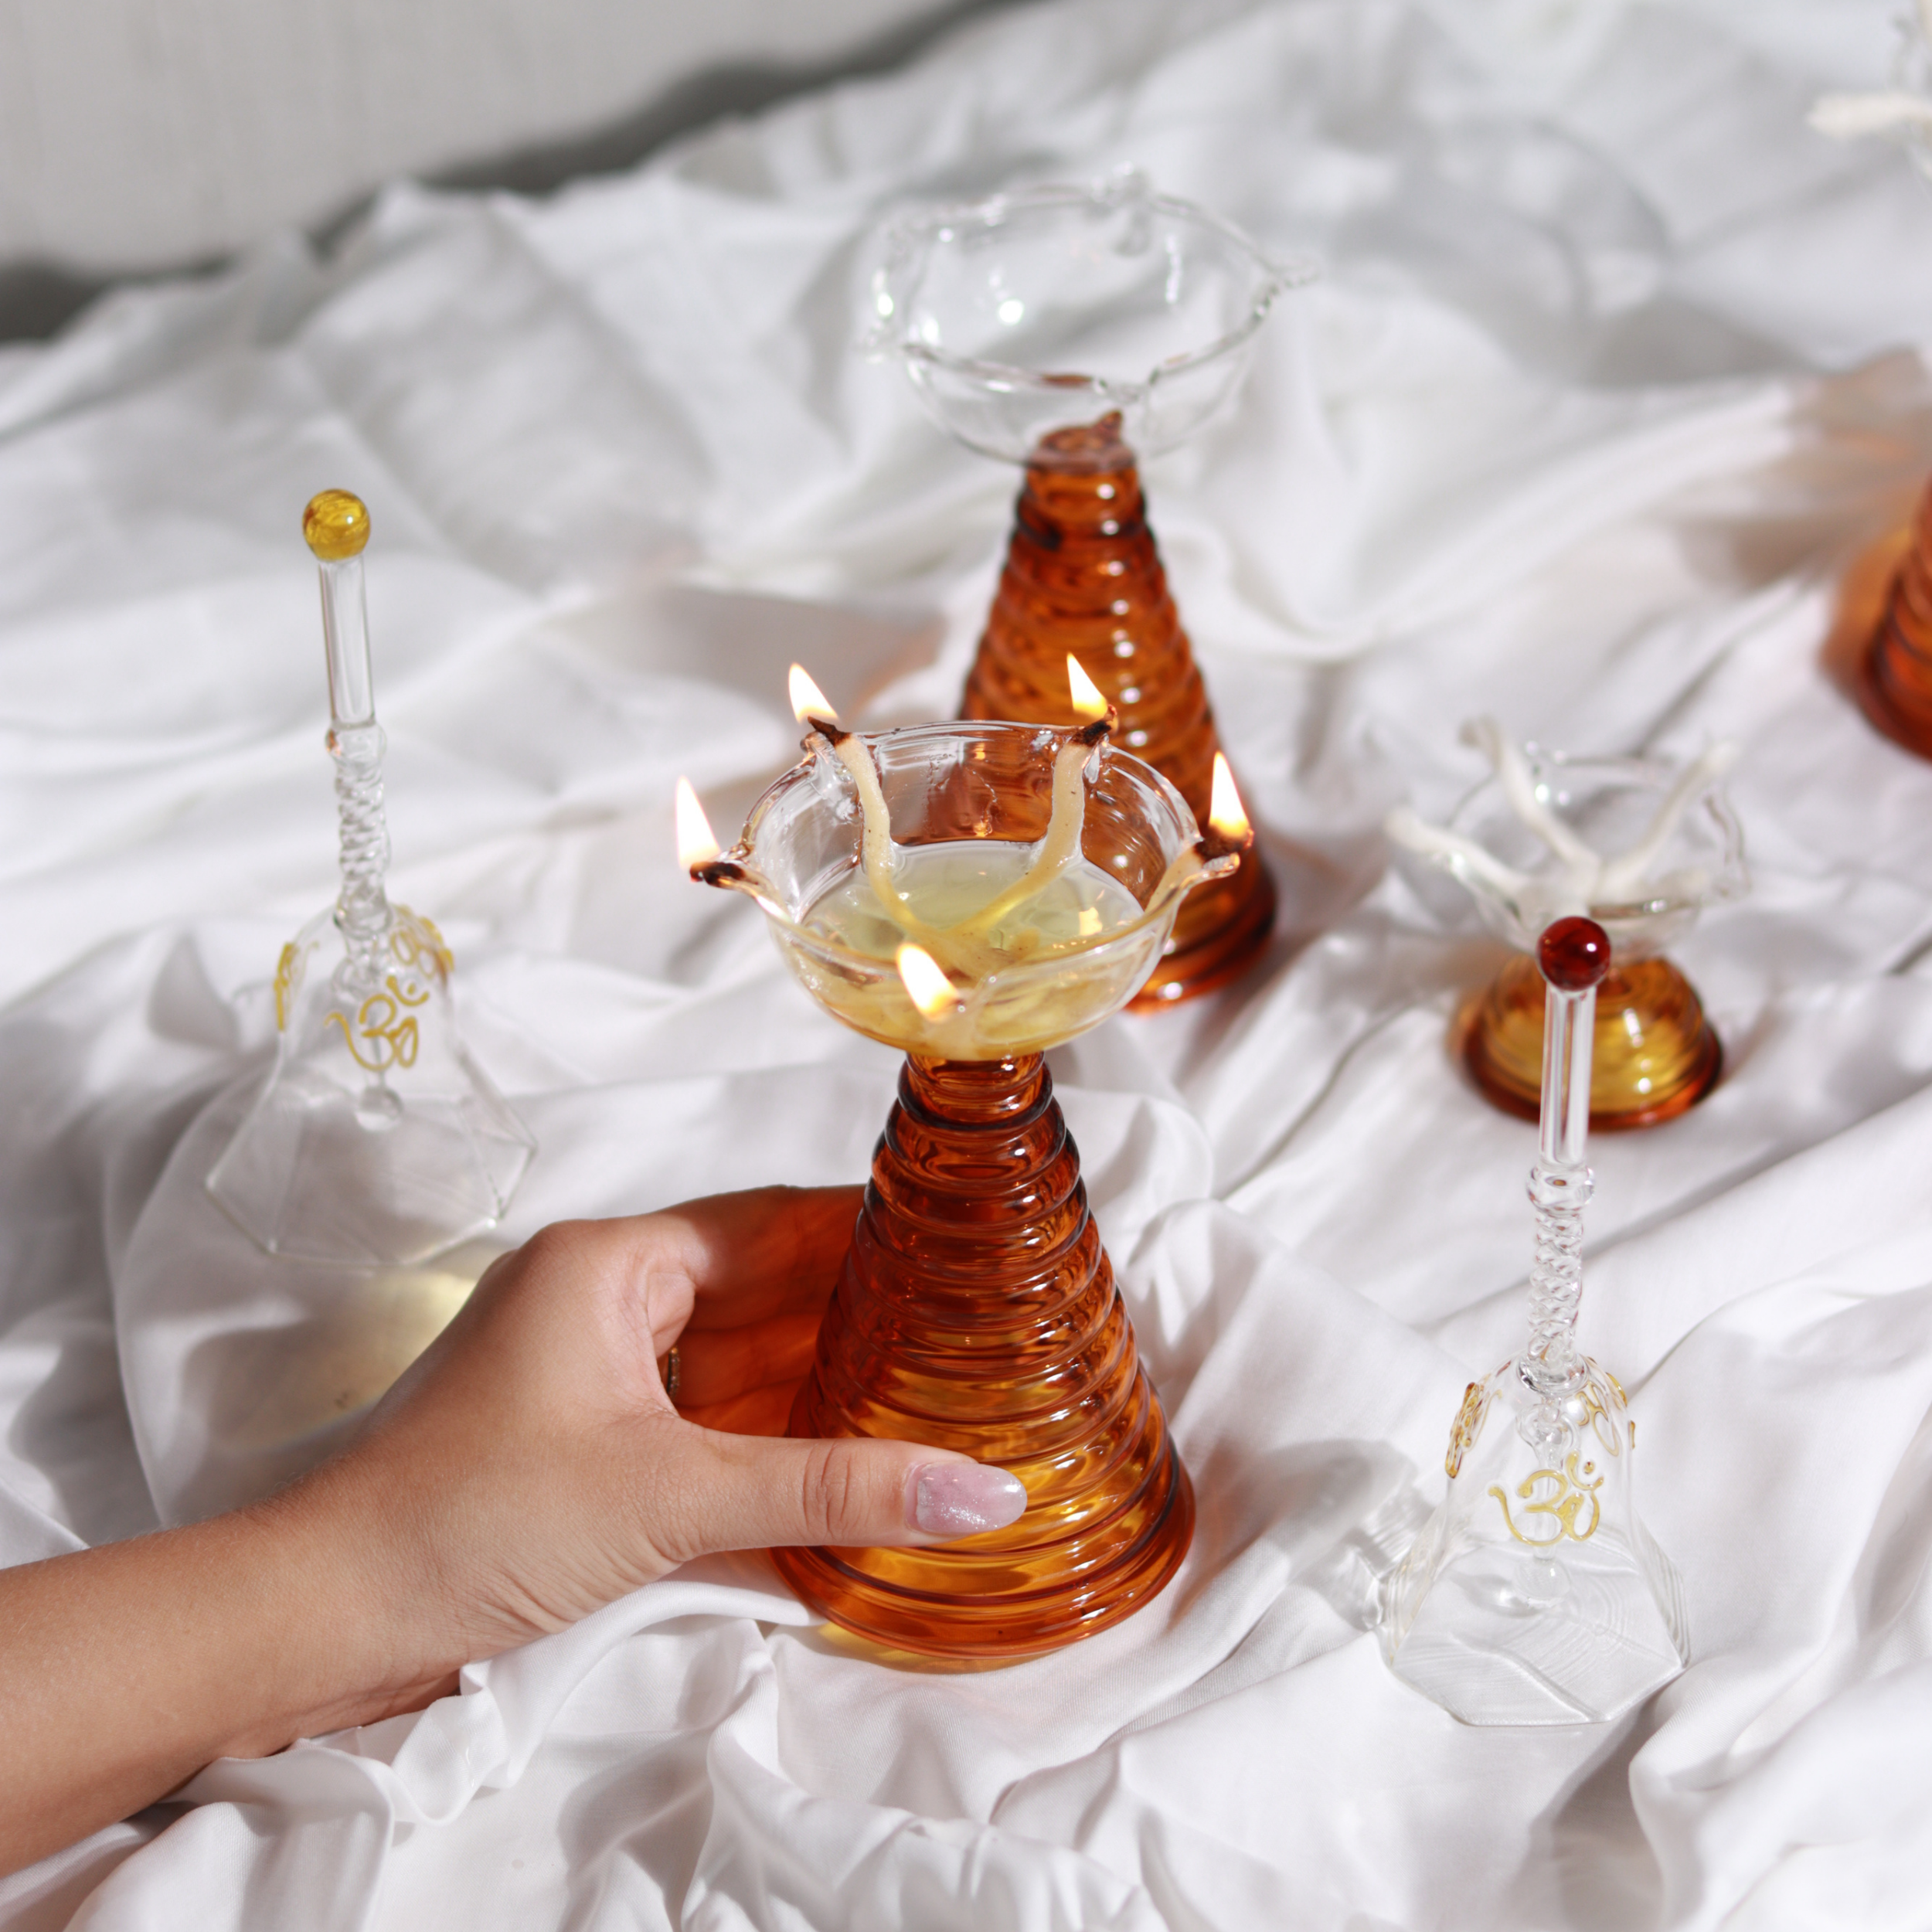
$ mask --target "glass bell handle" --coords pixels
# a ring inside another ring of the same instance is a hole
[[[392,919],[383,885],[389,855],[382,778],[386,738],[376,719],[362,557],[371,531],[368,512],[361,500],[348,492],[329,489],[312,498],[303,515],[304,536],[318,565],[331,713],[327,745],[335,765],[342,881],[335,915],[345,944],[347,971],[357,991],[373,992],[383,982],[383,951]]]
[[[1522,1421],[1526,1439],[1539,1443],[1562,1430],[1553,1404],[1580,1379],[1583,1371],[1573,1339],[1580,1294],[1583,1210],[1594,1189],[1587,1159],[1597,988],[1611,965],[1611,941],[1602,927],[1585,917],[1557,920],[1541,935],[1537,962],[1546,984],[1539,1153],[1529,1175],[1529,1192],[1535,1213],[1529,1345],[1522,1364],[1522,1377],[1542,1400]]]

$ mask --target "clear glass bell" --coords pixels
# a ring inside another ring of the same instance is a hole
[[[1396,1675],[1466,1723],[1560,1724],[1609,1721],[1679,1674],[1690,1653],[1682,1588],[1674,1568],[1641,1524],[1634,1493],[1636,1430],[1616,1377],[1575,1346],[1584,1210],[1594,1184],[1586,1161],[1595,991],[1611,964],[1610,936],[1590,919],[1560,919],[1541,937],[1536,959],[1548,985],[1540,1148],[1529,1183],[1535,1218],[1529,1335],[1522,1352],[1466,1390],[1444,1458],[1449,1492],[1386,1584],[1380,1634],[1387,1663]]]
[[[320,567],[342,846],[342,887],[336,906],[311,920],[283,950],[274,981],[279,1048],[271,1077],[206,1179],[210,1194],[269,1253],[352,1266],[415,1263],[488,1229],[501,1217],[536,1147],[534,1138],[470,1056],[457,1029],[450,992],[452,955],[432,921],[388,900],[383,886],[389,850],[382,793],[384,736],[375,718],[361,556],[369,531],[366,509],[348,492],[325,492],[308,505],[303,528]]]

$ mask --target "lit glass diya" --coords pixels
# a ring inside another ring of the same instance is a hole
[[[1233,396],[1254,338],[1278,295],[1314,272],[1270,261],[1238,232],[1199,206],[1153,192],[1144,176],[1125,169],[1091,186],[1043,186],[914,216],[893,227],[871,288],[866,349],[897,358],[934,418],[971,448],[1026,466],[1005,564],[961,703],[964,716],[1064,724],[1073,719],[1060,666],[1071,654],[1118,712],[1118,742],[1167,776],[1197,813],[1208,811],[1219,738],[1208,698],[1147,521],[1138,463],[1191,437]],[[1136,1004],[1157,1007],[1221,986],[1254,961],[1274,924],[1276,891],[1259,852],[1248,847],[1236,867],[1184,904]]]
[[[1428,825],[1406,808],[1389,814],[1385,826],[1391,838],[1449,873],[1471,893],[1485,923],[1518,952],[1456,1015],[1451,1045],[1483,1095],[1503,1110],[1536,1118],[1543,1076],[1545,983],[1532,957],[1540,933],[1556,917],[1585,913],[1608,933],[1614,956],[1595,998],[1590,1124],[1599,1131],[1651,1127],[1679,1116],[1715,1087],[1722,1070],[1722,1046],[1689,979],[1662,954],[1710,903],[1738,895],[1747,886],[1741,832],[1722,787],[1736,748],[1719,743],[1682,768],[1648,758],[1577,757],[1512,743],[1491,719],[1469,723],[1462,735],[1490,761],[1493,775],[1464,798],[1445,827]]]
[[[1192,1493],[1138,1351],[1041,1053],[1099,1023],[1132,998],[1155,964],[1186,893],[1233,870],[1250,834],[1224,767],[1217,815],[1204,837],[1179,793],[1148,765],[1111,747],[1104,703],[1089,692],[1091,721],[1069,730],[1007,723],[931,724],[872,735],[845,731],[808,679],[794,670],[794,706],[811,728],[804,757],[754,804],[740,844],[721,854],[688,785],[679,787],[680,854],[696,879],[753,896],[795,975],[828,1012],[907,1056],[848,1255],[790,1423],[797,1436],[873,1435],[948,1447],[1006,1468],[1026,1485],[1029,1508],[1008,1528],[929,1549],[797,1549],[777,1553],[779,1570],[805,1601],[835,1623],[892,1648],[962,1658],[1017,1657],[1056,1648],[1118,1621],[1163,1587],[1187,1552],[1193,1525]]]

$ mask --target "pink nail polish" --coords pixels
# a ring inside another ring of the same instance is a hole
[[[1015,1477],[998,1468],[968,1463],[924,1464],[913,1469],[908,1485],[909,1516],[913,1526],[925,1534],[957,1538],[1002,1527],[1018,1519],[1027,1507],[1026,1488]]]

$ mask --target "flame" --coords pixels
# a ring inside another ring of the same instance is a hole
[[[895,957],[897,970],[910,999],[924,1017],[936,1020],[957,1009],[961,1003],[950,980],[933,957],[918,945],[907,941],[899,947]]]
[[[788,696],[796,718],[801,724],[814,716],[835,725],[839,722],[838,716],[804,667],[794,662],[791,665],[788,675]]]
[[[1069,685],[1073,709],[1083,722],[1090,722],[1106,716],[1109,708],[1108,702],[1070,652],[1066,658]]]
[[[1251,827],[1224,755],[1217,750],[1214,757],[1209,822],[1213,830],[1230,842],[1239,842],[1248,838]]]
[[[719,857],[721,850],[696,794],[688,779],[682,775],[676,782],[675,806],[677,845],[679,864],[689,871]]]

